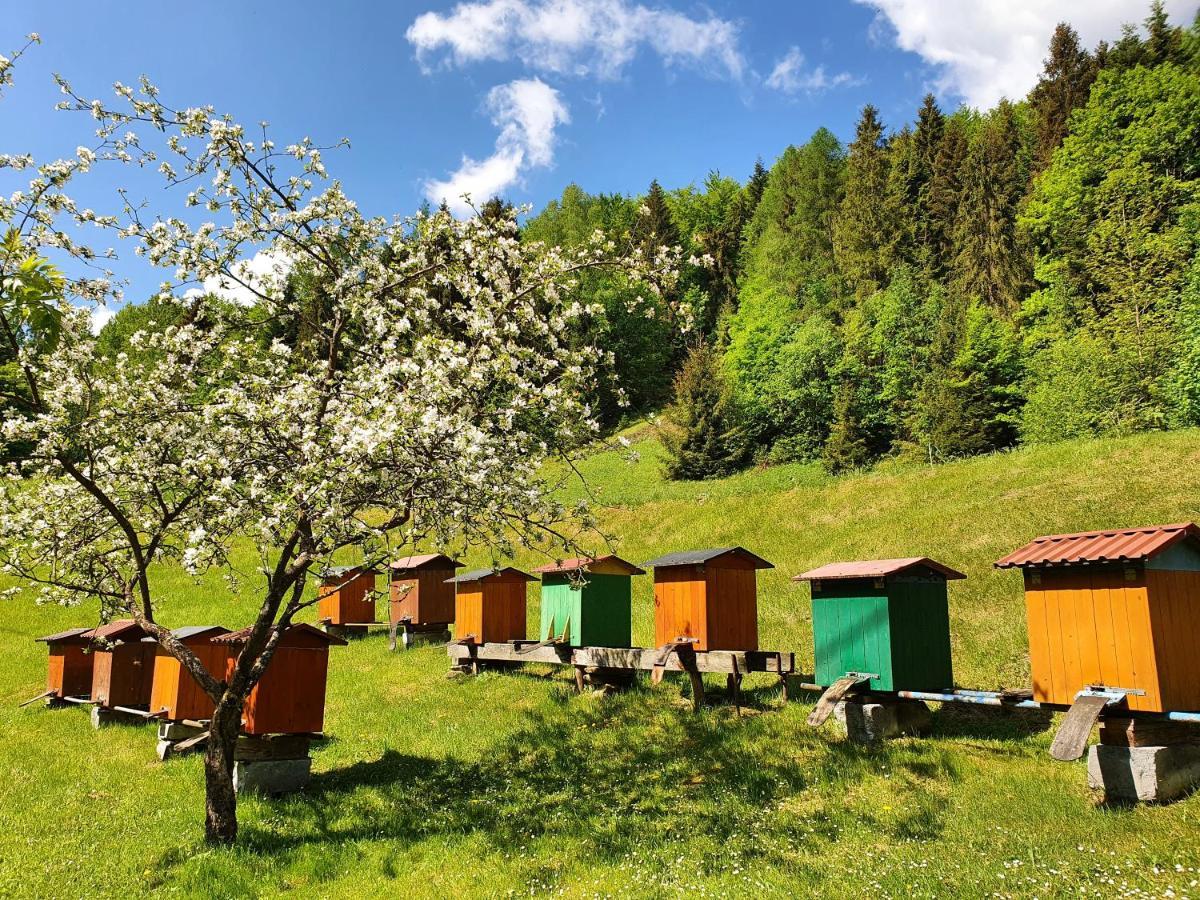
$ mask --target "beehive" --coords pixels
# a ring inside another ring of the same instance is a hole
[[[815,665],[815,679],[826,687],[849,673],[872,674],[869,686],[879,690],[941,690],[953,687],[947,583],[966,576],[929,558],[906,558],[829,564],[797,576],[793,580],[811,582]]]
[[[168,721],[203,720],[211,718],[214,707],[213,701],[179,661],[160,645],[156,648],[149,710],[153,712],[165,711],[163,718]],[[219,680],[224,680],[230,645],[213,642],[213,638],[228,633],[228,629],[218,626],[191,626],[173,630],[172,635],[196,655],[209,673]]]
[[[462,564],[442,554],[427,554],[400,558],[390,564],[389,622],[396,623],[406,618],[414,626],[448,625],[455,621],[455,587],[448,581]]]
[[[499,569],[478,569],[464,573],[448,580],[456,589],[456,637],[459,641],[470,639],[472,643],[505,642],[524,639],[526,635],[526,583],[535,579],[526,573],[511,567]]]
[[[1093,685],[1145,692],[1126,698],[1130,709],[1155,712],[1200,710],[1200,529],[1191,523],[1043,536],[997,561],[996,567],[1023,569],[1034,699],[1044,702],[1070,705],[1079,691]]]
[[[694,638],[696,650],[758,650],[756,569],[774,568],[772,564],[741,547],[725,547],[672,553],[641,564],[654,569],[655,640],[659,647],[680,638]]]
[[[536,568],[534,572],[542,575],[539,638],[560,637],[566,632],[570,646],[611,647],[626,648],[631,646],[631,608],[632,576],[645,574],[644,570],[614,555],[595,558],[576,558]]]
[[[119,620],[89,631],[84,634],[91,644],[94,657],[92,669],[91,700],[104,708],[120,707],[145,710],[149,708],[156,644],[142,641],[149,636],[134,620]]]
[[[376,570],[357,566],[342,566],[325,569],[321,574],[322,582],[319,593],[318,618],[336,626],[375,623],[375,599],[374,595]]]
[[[90,696],[94,655],[88,652],[89,640],[85,636],[90,629],[81,627],[38,638],[37,641],[46,643],[48,651],[47,692],[52,696],[60,699],[65,697],[86,698]]]
[[[345,645],[345,641],[306,624],[294,624],[284,633],[262,677],[249,694],[243,710],[243,733],[251,735],[323,732],[328,670],[328,650],[331,645]],[[229,645],[229,654],[226,665],[226,679],[232,677],[240,653],[250,633],[248,628],[241,631],[221,635],[213,639],[214,643]]]

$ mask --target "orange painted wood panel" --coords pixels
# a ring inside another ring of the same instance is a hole
[[[414,577],[391,580],[389,609],[390,621],[397,622],[404,616],[408,616],[414,625],[447,624],[454,622],[456,617],[454,585],[446,583],[446,579],[453,577],[453,569],[423,570]]]
[[[366,572],[359,574],[342,583],[336,582],[319,588],[318,619],[327,619],[334,625],[366,623],[375,621],[375,605],[373,595],[375,587],[375,573]]]
[[[154,671],[150,704],[150,711],[166,710],[167,721],[211,719],[214,703],[201,686],[184,668],[181,663],[159,646],[154,662]],[[226,676],[229,645],[204,640],[187,644],[208,671],[219,679]]]
[[[1143,579],[1136,582],[1124,582],[1120,590],[1124,597],[1133,662],[1133,674],[1134,684],[1118,686],[1138,688],[1146,692],[1144,696],[1131,696],[1128,701],[1129,708],[1146,711],[1162,711],[1160,679],[1154,648],[1153,630],[1148,592]]]
[[[249,694],[243,712],[243,732],[251,735],[322,732],[328,669],[328,647],[279,646],[263,676]],[[227,661],[227,672],[231,675],[237,659],[232,654]]]
[[[707,621],[705,650],[758,650],[756,586],[756,574],[753,566],[737,567],[716,566],[710,564],[707,568],[705,609]]]
[[[1200,711],[1200,573],[1183,571],[1147,570],[1146,585],[1151,616],[1155,657],[1161,684],[1160,697],[1163,710]]]
[[[456,619],[455,635],[458,640],[463,640],[469,635],[474,635],[477,642],[481,642],[483,633],[483,592],[481,584],[475,583],[469,589],[465,590],[460,586],[456,599]]]
[[[1046,596],[1045,592],[1039,583],[1035,583],[1029,572],[1025,572],[1025,593],[1031,676],[1034,698],[1041,702],[1050,702],[1055,693],[1051,656],[1052,650]]]
[[[708,650],[706,603],[707,583],[704,567],[678,566],[665,568],[656,568],[654,572],[655,620],[655,645],[661,646],[680,637],[697,637],[697,650]]]
[[[57,644],[49,647],[47,683],[47,690],[53,692],[56,697],[86,697],[90,695],[93,676],[93,654],[86,652],[83,644]]]
[[[155,644],[134,641],[117,645],[107,649],[94,651],[93,677],[91,697],[104,707],[120,706],[132,708],[148,708],[152,684]]]

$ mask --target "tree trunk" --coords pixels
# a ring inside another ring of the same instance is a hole
[[[205,831],[206,841],[215,844],[232,844],[237,836],[236,797],[233,780],[235,748],[240,729],[241,705],[223,700],[217,705],[210,723],[205,761],[206,814]]]

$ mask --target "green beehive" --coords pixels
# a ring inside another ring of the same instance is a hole
[[[584,646],[626,648],[631,647],[631,576],[644,574],[644,570],[614,555],[591,559],[577,558],[533,569],[542,576],[540,638],[558,638],[565,633],[570,646]]]
[[[926,557],[828,564],[795,577],[794,581],[810,581],[812,592],[812,612],[817,683],[827,686],[849,673],[874,674],[868,685],[878,690],[941,690],[953,685],[946,581],[965,578],[962,574]]]

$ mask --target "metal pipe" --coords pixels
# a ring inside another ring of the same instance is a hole
[[[1044,703],[1032,700],[1006,699],[1000,691],[956,690],[949,692],[899,691],[889,692],[866,690],[862,694],[883,697],[893,697],[943,703],[953,702],[984,706],[1024,709],[1042,709],[1050,711],[1062,711],[1069,708],[1065,705]],[[1169,711],[1160,713],[1131,710],[1120,710],[1135,718],[1161,718],[1171,721],[1200,723],[1200,712]],[[820,693],[825,690],[825,686],[809,683],[802,683],[798,686],[804,690]]]

